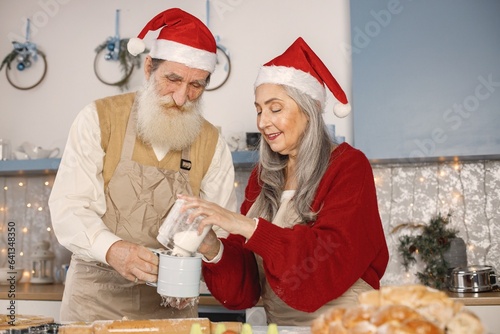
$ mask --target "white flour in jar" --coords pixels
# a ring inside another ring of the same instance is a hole
[[[174,244],[173,255],[189,256],[196,251],[203,240],[206,234],[206,232],[199,236],[197,230],[190,231],[186,231],[178,232],[174,235],[173,240]]]

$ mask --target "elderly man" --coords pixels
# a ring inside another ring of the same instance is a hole
[[[164,305],[155,288],[143,283],[157,280],[158,258],[147,248],[158,248],[162,246],[156,239],[160,226],[176,199],[176,194],[191,194],[215,202],[231,210],[236,210],[236,197],[234,191],[234,171],[230,151],[215,127],[203,118],[199,102],[216,64],[216,45],[212,34],[199,19],[175,7],[160,13],[148,23],[136,39],[129,40],[129,51],[134,54],[144,50],[142,39],[149,31],[162,28],[144,63],[146,83],[140,91],[101,99],[90,104],[81,111],[71,127],[67,143],[49,201],[54,231],[60,243],[73,253],[67,276],[61,311],[61,321],[92,321],[102,319],[131,319],[197,317],[197,303],[183,303],[185,307]]]

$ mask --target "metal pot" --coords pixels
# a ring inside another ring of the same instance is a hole
[[[448,289],[455,292],[478,292],[491,291],[494,287],[498,285],[497,276],[493,267],[485,265],[472,265],[472,266],[452,268],[448,275]]]

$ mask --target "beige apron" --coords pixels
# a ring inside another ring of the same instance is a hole
[[[124,240],[136,243],[147,247],[156,248],[162,247],[156,238],[160,226],[175,201],[175,193],[192,194],[187,171],[181,169],[177,171],[166,170],[151,166],[140,165],[132,160],[136,135],[136,111],[132,110],[128,123],[120,161],[106,189],[106,198],[107,210],[102,219],[109,229]],[[61,310],[61,321],[74,321],[115,320],[124,318],[133,319],[152,319],[197,317],[197,306],[186,308],[182,310],[161,306],[162,298],[156,293],[156,288],[143,284],[135,284],[124,278],[108,265],[95,262],[86,262],[73,257],[68,272]],[[182,151],[183,162],[189,161],[190,149]]]
[[[331,307],[335,305],[347,306],[357,304],[357,298],[360,293],[374,289],[367,283],[361,279],[357,281],[341,296],[327,303],[314,312],[311,313],[299,311],[289,306],[274,293],[266,278],[262,258],[255,253],[258,266],[261,289],[261,296],[265,310],[267,319],[267,323],[276,323],[277,325],[298,326],[309,326],[314,319]],[[295,192],[287,190],[283,193],[279,210],[276,214],[273,224],[286,228],[290,228],[294,225],[299,223],[300,219],[289,201]],[[252,212],[252,207],[246,215],[250,217],[254,217],[259,215]]]

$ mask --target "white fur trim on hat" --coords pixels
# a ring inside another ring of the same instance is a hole
[[[266,83],[287,85],[298,89],[321,103],[323,109],[325,105],[326,91],[323,85],[314,77],[310,74],[292,67],[278,66],[271,65],[273,66],[262,66],[257,77],[254,87],[257,87],[262,84]]]
[[[187,45],[168,40],[160,39],[154,41],[151,49],[150,56],[154,58],[177,62],[181,63],[189,67],[205,70],[211,73],[214,71],[216,63],[216,54],[208,51],[191,47]]]

